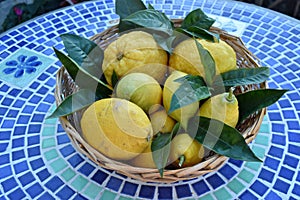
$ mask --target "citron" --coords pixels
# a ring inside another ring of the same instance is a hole
[[[118,160],[128,160],[133,158],[142,152],[150,145],[153,134],[151,123],[145,112],[137,105],[127,100],[116,98],[105,98],[97,101],[87,108],[82,117],[81,121],[82,135],[88,144],[103,154],[110,158]]]
[[[183,83],[176,82],[175,80],[185,76],[187,74],[183,72],[178,71],[174,71],[167,79],[164,86],[163,91],[163,104],[167,112],[169,111],[171,104],[172,97],[175,92],[180,86]],[[181,125],[185,128],[186,128],[189,118],[196,114],[199,108],[199,102],[194,102],[194,103],[184,106],[168,114],[172,117],[172,118],[181,123]]]
[[[197,47],[195,41],[192,39],[188,39],[178,44],[175,48],[170,58],[169,62],[169,66],[177,70],[182,71],[189,74],[196,75],[200,75],[205,78],[205,73],[203,65],[201,61]],[[216,70],[216,74],[218,74],[232,70],[237,69],[236,60],[236,56],[235,52],[230,45],[220,39],[219,42],[213,42],[207,41],[203,39],[196,39],[202,45],[204,49],[208,50],[215,62]]]
[[[130,163],[133,166],[145,168],[156,168],[156,166],[152,156],[151,145],[151,143],[141,154],[131,160]]]
[[[186,133],[182,133],[184,134],[179,134],[175,136],[171,143],[170,160],[173,164],[174,165],[178,167],[185,167],[192,166],[202,161],[204,154],[204,149],[202,145],[198,142],[192,138]]]
[[[162,105],[158,104],[156,104],[151,107],[148,112],[152,126],[154,135],[158,133],[158,132],[163,133],[170,133],[176,123],[176,121],[170,117],[168,115],[165,109]]]
[[[148,111],[151,106],[156,104],[160,104],[162,100],[162,91],[161,87],[157,81],[155,79],[148,75],[143,73],[132,73],[123,77],[117,84],[116,88],[115,93],[118,98],[126,99],[136,104],[141,107],[144,111]]]
[[[219,120],[232,127],[236,127],[239,117],[239,111],[238,102],[236,98],[233,94],[233,92],[231,88],[229,92],[230,93],[225,93],[219,94],[210,98],[202,104],[199,111],[199,115],[205,117]]]
[[[147,65],[151,66],[162,65],[167,65],[168,60],[168,56],[166,52],[161,48],[157,44],[152,35],[142,31],[134,31],[124,34],[114,41],[105,49],[104,53],[104,57],[102,67],[103,72],[105,77],[107,81],[110,85],[112,84],[111,79],[114,70],[118,78],[120,78],[129,71],[134,68],[143,66]]]

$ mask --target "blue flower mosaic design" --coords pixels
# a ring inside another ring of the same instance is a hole
[[[43,55],[42,53],[29,49],[25,48],[21,48],[16,51],[1,62],[0,63],[0,80],[4,80],[7,83],[11,85],[16,86],[20,88],[26,88],[31,82],[37,78],[39,78],[39,80],[43,80],[44,78],[38,76],[44,76],[43,74],[44,70],[53,64],[55,60],[51,56]],[[51,71],[51,73],[55,74],[55,71]]]
[[[6,74],[10,74],[14,73],[14,77],[17,78],[21,77],[26,73],[30,74],[36,72],[38,66],[42,65],[42,61],[38,61],[38,57],[36,56],[31,56],[21,55],[19,56],[18,56],[17,60],[11,60],[7,62],[6,63],[7,68],[6,68],[2,71]]]

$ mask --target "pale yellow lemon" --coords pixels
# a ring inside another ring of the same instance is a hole
[[[136,104],[140,107],[145,111],[147,112],[151,106],[156,104],[160,104],[162,100],[162,89],[159,83],[152,77],[146,74],[142,73],[131,73],[126,75],[118,82],[116,86],[115,93],[116,97],[129,100],[130,101]]]
[[[230,93],[224,93],[214,96],[210,98],[202,104],[199,111],[199,115],[205,117],[219,120],[232,127],[236,127],[239,117],[239,111],[238,102],[236,98],[232,93],[232,91],[228,92]]]
[[[148,112],[151,122],[153,130],[154,135],[160,132],[161,133],[170,133],[176,123],[176,121],[170,117],[168,115],[165,109],[162,105],[158,104],[152,106],[151,107]]]
[[[194,39],[187,39],[176,46],[171,56],[170,55],[169,66],[175,69],[189,74],[198,75],[205,77],[205,73],[203,65]],[[208,50],[214,60],[216,68],[216,74],[218,74],[232,70],[237,69],[236,60],[236,54],[232,47],[225,42],[221,40],[218,42],[212,42],[202,39],[196,39],[202,45],[204,49]]]
[[[87,108],[82,117],[81,121],[82,135],[88,144],[106,156],[113,159],[120,160],[128,160],[138,155],[142,152],[150,145],[153,132],[150,120],[144,111],[137,105],[127,100],[116,98],[105,98],[97,101]]]
[[[167,65],[168,60],[168,56],[166,52],[157,44],[152,35],[142,31],[133,31],[122,35],[116,40],[109,44],[109,45],[104,51],[104,57],[102,67],[105,77],[107,81],[111,86],[112,82],[111,79],[114,70],[118,78],[120,78],[129,71],[137,67],[145,66],[146,65],[150,66],[163,65]]]
[[[170,158],[170,162],[171,162],[178,167],[185,167],[192,166],[202,161],[204,154],[204,149],[202,145],[198,142],[192,138],[186,133],[182,133],[184,134],[179,134],[175,136],[171,143]]]
[[[138,167],[147,168],[156,168],[156,166],[152,156],[151,145],[151,143],[143,152],[136,157],[132,159],[129,163],[130,165]]]

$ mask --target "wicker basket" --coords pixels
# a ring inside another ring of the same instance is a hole
[[[132,178],[147,182],[154,182],[167,183],[194,178],[216,170],[229,158],[214,153],[209,155],[200,163],[191,167],[172,170],[165,170],[163,178],[160,175],[157,169],[144,168],[134,167],[119,161],[116,161],[109,158],[100,153],[84,141],[81,135],[80,120],[84,110],[82,110],[65,117],[60,117],[60,120],[63,127],[76,149],[91,159],[95,163],[104,168],[112,170]],[[219,33],[222,40],[226,41],[235,51],[237,56],[237,64],[239,68],[255,68],[260,66],[258,60],[244,45],[240,38],[231,35],[217,28],[212,27],[211,31]],[[63,66],[58,72],[55,93],[56,103],[58,105],[68,96],[78,90],[78,88],[68,74]],[[243,135],[247,143],[250,143],[255,137],[259,129],[267,109],[262,109],[262,110],[250,116],[241,124],[237,128]],[[118,30],[117,26],[113,26],[105,31],[90,38],[99,45],[102,49],[106,48],[108,44],[115,40],[118,36]],[[235,94],[244,93],[244,92],[261,88],[266,88],[266,82],[258,85],[248,85],[235,88]],[[178,26],[181,22],[181,20],[174,20],[174,24]]]

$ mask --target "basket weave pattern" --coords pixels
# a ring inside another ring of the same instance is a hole
[[[80,120],[84,110],[82,110],[65,117],[60,117],[60,121],[64,129],[77,150],[91,159],[95,163],[102,167],[113,170],[129,177],[146,182],[156,182],[167,183],[194,178],[218,169],[229,158],[213,153],[208,156],[200,163],[191,167],[172,170],[165,170],[163,178],[160,175],[157,169],[144,168],[134,167],[119,161],[116,161],[109,158],[100,153],[88,144],[85,141],[81,136]],[[217,28],[212,27],[211,31],[219,33],[222,40],[226,42],[235,50],[237,57],[237,66],[240,68],[255,68],[260,66],[258,60],[244,45],[240,38],[231,35]],[[63,66],[58,72],[57,75],[55,95],[57,105],[59,105],[65,98],[79,89],[67,72]],[[266,109],[262,109],[261,111],[251,115],[241,124],[239,124],[237,128],[243,135],[247,143],[250,143],[255,137],[259,129],[266,111]],[[104,49],[113,41],[117,39],[118,35],[118,30],[117,26],[113,26],[105,31],[90,38],[103,49]],[[236,87],[235,94],[244,93],[244,92],[261,88],[266,88],[266,82],[258,85],[249,85]],[[174,24],[178,26],[181,22],[181,20],[174,20]]]

